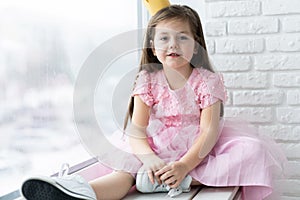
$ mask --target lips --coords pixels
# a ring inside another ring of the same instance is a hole
[[[169,53],[171,54],[167,54],[167,56],[176,57],[180,56],[180,54],[176,53]]]

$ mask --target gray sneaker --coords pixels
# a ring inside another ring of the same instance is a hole
[[[139,171],[136,177],[136,189],[141,192],[144,193],[149,193],[164,192],[168,192],[169,197],[173,197],[177,196],[183,192],[189,192],[191,188],[190,189],[190,185],[192,181],[192,177],[189,175],[188,174],[185,178],[177,188],[171,188],[167,185],[165,183],[159,184],[155,179],[155,183],[153,184],[151,183],[149,178],[147,172],[143,172]]]
[[[59,177],[54,177],[38,176],[29,178],[24,181],[21,187],[21,194],[28,200],[87,200],[96,200],[96,195],[91,187],[81,176],[77,175],[59,175]]]

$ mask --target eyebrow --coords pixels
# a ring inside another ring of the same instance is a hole
[[[174,31],[181,34],[182,33],[187,34],[191,32],[187,31],[179,31],[181,32]],[[159,34],[168,34],[170,32],[159,32]]]

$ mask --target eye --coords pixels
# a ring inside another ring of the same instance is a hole
[[[190,38],[186,37],[188,36],[182,35],[180,37],[179,35],[179,40],[188,40]]]
[[[159,39],[162,41],[164,41],[168,40],[168,37],[166,36],[161,36]]]

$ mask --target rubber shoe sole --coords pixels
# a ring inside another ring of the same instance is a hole
[[[28,200],[83,200],[82,198],[78,198],[70,196],[63,192],[59,189],[51,184],[48,183],[41,180],[28,180],[23,183],[22,192],[23,196]]]

